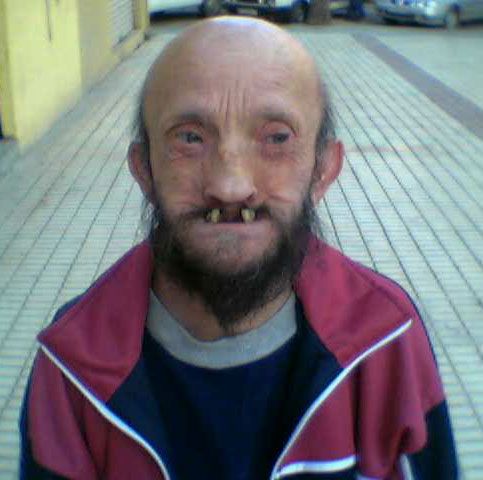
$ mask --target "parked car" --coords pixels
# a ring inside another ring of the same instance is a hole
[[[224,0],[224,6],[230,13],[249,14],[256,14],[270,16],[283,20],[295,23],[300,22],[304,22],[307,18],[308,11],[312,0]],[[348,16],[350,5],[350,0],[329,0],[329,8],[332,16]]]
[[[332,16],[347,16],[349,12],[350,4],[350,0],[330,0],[330,7],[329,5],[330,11]]]
[[[248,14],[257,13],[260,15],[267,15],[290,21],[295,23],[302,22],[306,20],[309,7],[312,0],[224,0],[224,7],[231,13]]]
[[[456,28],[462,22],[473,20],[483,19],[483,0],[376,0],[376,10],[385,22],[414,22],[429,25],[442,25],[450,29]]]
[[[212,16],[220,14],[222,11],[223,0],[148,0],[148,10],[150,14],[177,13],[187,11],[196,11],[204,16]]]

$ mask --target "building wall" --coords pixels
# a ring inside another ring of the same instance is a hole
[[[4,0],[3,10],[6,27],[6,54],[11,108],[13,115],[13,125],[6,125],[6,135],[12,134],[19,139],[27,141],[32,140],[46,125],[50,125],[60,111],[73,104],[79,96],[81,90],[78,40],[77,9],[77,0],[48,1],[26,0],[20,2],[16,0]]]
[[[135,0],[135,31],[121,44],[113,49],[111,45],[109,14],[109,0],[0,0],[0,110],[4,135],[14,137],[21,144],[28,144],[44,133],[59,116],[76,103],[82,92],[98,80],[126,55],[143,41],[148,22],[146,0]]]
[[[149,24],[149,19],[146,0],[135,0],[134,5],[134,13],[135,29],[129,37],[118,47],[112,48],[111,42],[109,0],[78,0],[81,62],[83,88],[87,88],[100,78],[124,57],[140,44],[144,39],[144,34]]]
[[[7,66],[8,61],[7,42],[7,25],[5,15],[5,7],[2,0],[0,0],[0,117],[3,135],[11,134],[15,129],[14,119],[12,107],[12,103],[10,87],[10,72]]]
[[[90,85],[107,72],[114,64],[111,51],[108,19],[109,15],[108,6],[108,1],[102,0],[83,0],[79,2],[79,22],[80,42],[82,81],[85,86]]]

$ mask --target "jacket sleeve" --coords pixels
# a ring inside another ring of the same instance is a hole
[[[367,477],[388,480],[458,480],[458,472],[454,441],[443,387],[428,337],[421,319],[415,313],[410,327],[392,343],[376,352],[365,361],[359,372],[359,384],[358,424],[360,463],[361,473]]]
[[[39,355],[38,353],[34,364],[24,396],[22,404],[19,423],[20,441],[19,476],[20,480],[60,480],[67,479],[67,477],[61,476],[53,472],[39,464],[36,459],[33,452],[33,442],[38,442],[41,440],[34,437],[29,426],[29,406],[31,398],[33,377],[35,376],[35,371]],[[61,307],[56,313],[52,321],[54,323],[79,300],[80,296],[78,296]],[[34,410],[39,411],[42,416],[42,401],[41,400]]]
[[[19,480],[66,480],[66,478],[58,475],[44,468],[36,462],[32,452],[32,448],[30,436],[28,428],[28,405],[30,386],[30,380],[24,396],[21,410],[19,427],[20,431],[20,447],[19,470]]]
[[[44,353],[40,349],[35,359],[23,404],[20,422],[21,443],[20,476],[21,480],[56,480],[64,478],[71,480],[98,480],[99,476],[90,447],[86,442],[84,417],[85,405],[82,397]]]
[[[426,421],[428,436],[424,448],[416,453],[407,456],[407,460],[403,466],[404,478],[409,478],[415,480],[427,480],[431,479],[446,480],[454,480],[459,478],[455,447],[448,411],[447,405],[445,401],[432,408],[426,416]]]

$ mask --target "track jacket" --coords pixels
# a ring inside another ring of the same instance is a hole
[[[294,289],[311,334],[298,357],[292,392],[286,400],[287,415],[297,413],[294,429],[273,467],[270,479],[391,480],[453,480],[458,477],[452,434],[441,383],[426,333],[416,310],[402,289],[386,278],[350,260],[332,248],[312,238],[307,257]],[[57,313],[55,322],[39,335],[40,348],[34,363],[21,417],[22,450],[20,466],[22,480],[52,480],[62,478],[81,480],[173,480],[165,453],[167,442],[159,422],[159,413],[150,388],[141,352],[153,264],[151,250],[146,242],[131,250],[80,297]]]

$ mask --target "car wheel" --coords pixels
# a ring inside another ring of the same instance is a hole
[[[447,12],[444,19],[444,23],[445,25],[448,30],[452,30],[456,29],[459,25],[460,21],[458,11],[454,8],[450,8]]]
[[[305,22],[307,13],[307,9],[305,4],[304,3],[300,1],[296,1],[292,6],[289,16],[289,21],[292,23],[301,23]]]
[[[384,17],[382,19],[385,24],[390,25],[396,25],[397,23],[398,22],[390,18]]]
[[[221,14],[222,12],[222,0],[204,0],[202,5],[201,8],[201,15],[205,17],[215,16]]]

